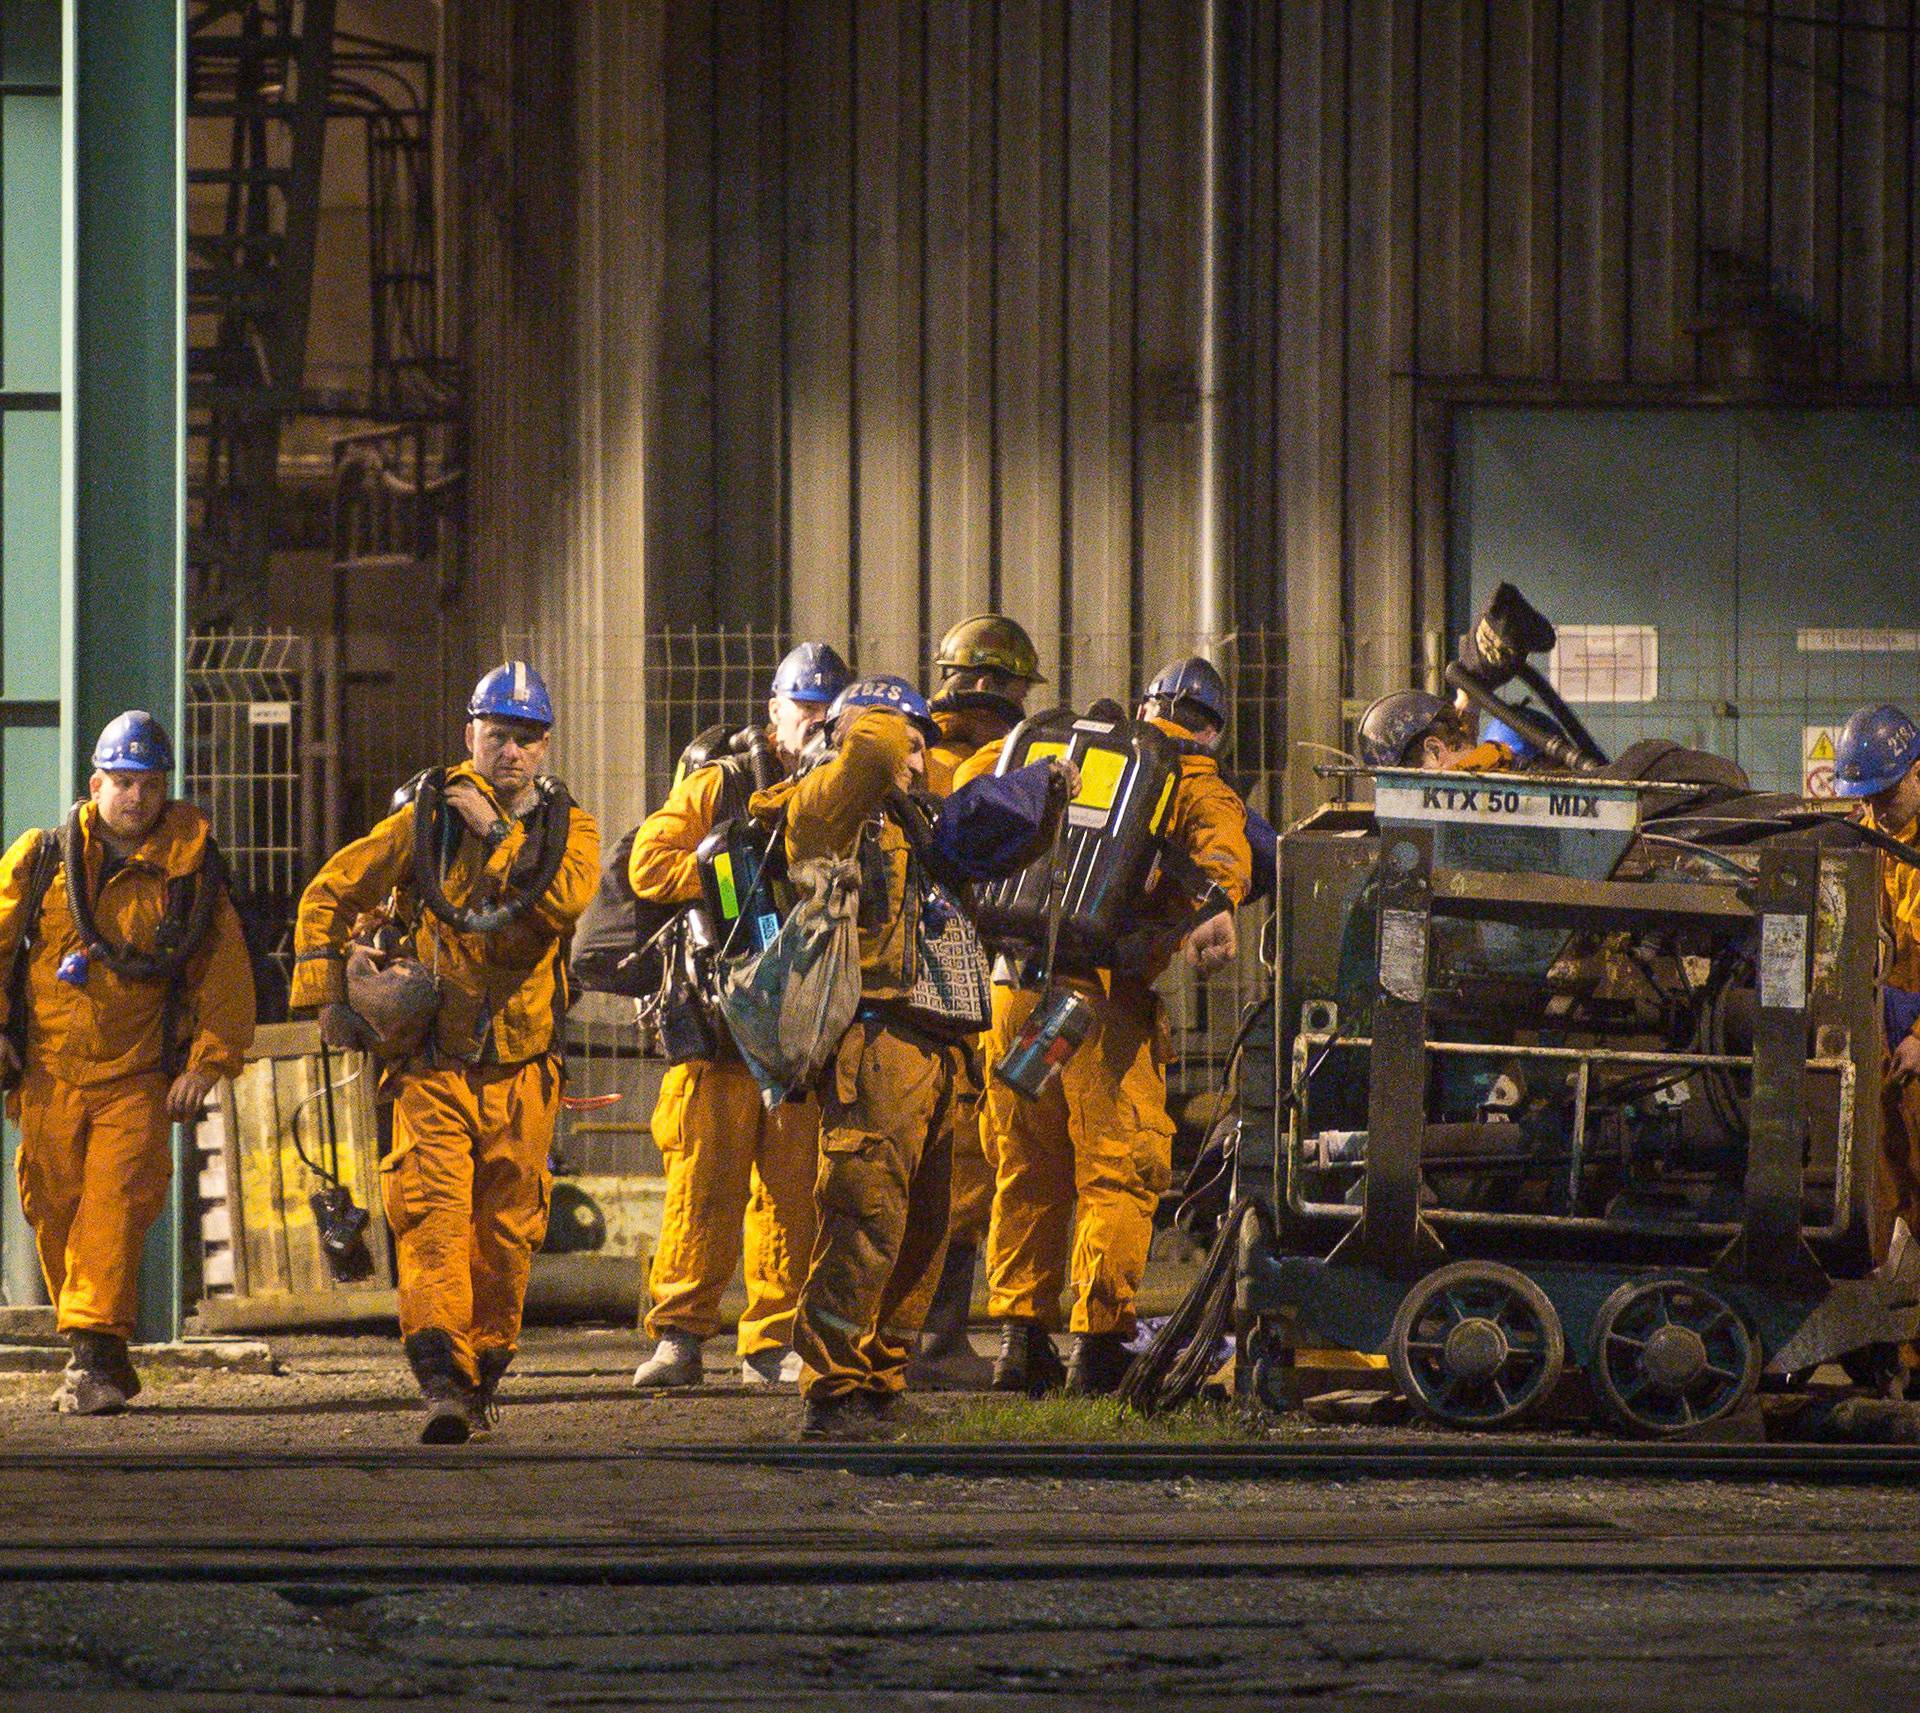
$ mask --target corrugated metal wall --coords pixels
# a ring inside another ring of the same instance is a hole
[[[525,592],[495,601],[562,630],[558,646],[686,626],[925,640],[962,612],[996,603],[1029,621],[1050,660],[1071,632],[1070,688],[1094,695],[1185,637],[1195,612],[1203,0],[674,0],[673,5],[468,3],[462,21],[477,558]],[[1340,702],[1406,680],[1445,623],[1447,404],[1460,397],[1540,400],[1912,397],[1919,358],[1916,0],[1222,0],[1234,622],[1242,635],[1284,629],[1287,642],[1239,651],[1266,663],[1254,701],[1293,737],[1338,738]],[[614,669],[635,732],[647,696]]]
[[[665,289],[661,321],[661,420],[650,467],[649,552],[662,577],[652,610],[664,624],[788,624],[797,634],[929,639],[966,612],[1003,605],[1044,637],[1049,666],[1126,675],[1125,638],[1139,629],[1185,629],[1194,535],[1200,61],[1197,0],[1064,4],[1057,0],[798,0],[754,6],[675,0],[667,20]],[[1056,661],[1058,631],[1123,638],[1119,659]]]
[[[1447,403],[1467,396],[1573,403],[1609,398],[1842,397],[1913,390],[1920,351],[1914,258],[1920,193],[1915,171],[1920,9],[1909,0],[1348,0],[1290,0],[1254,10],[1252,68],[1239,552],[1241,566],[1278,565],[1273,607],[1299,638],[1348,638],[1344,673],[1327,640],[1292,650],[1290,735],[1334,738],[1336,704],[1322,689],[1339,672],[1351,697],[1391,687],[1418,655],[1421,630],[1445,625]]]

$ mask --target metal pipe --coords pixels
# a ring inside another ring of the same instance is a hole
[[[1679,1065],[1695,1067],[1752,1068],[1752,1057],[1613,1049],[1583,1049],[1427,1041],[1427,1052],[1468,1056],[1513,1056],[1578,1061],[1580,1108],[1575,1146],[1576,1174],[1584,1143],[1584,1101],[1587,1072],[1593,1063]],[[1308,1131],[1306,1072],[1314,1045],[1331,1044],[1346,1048],[1371,1048],[1371,1037],[1336,1039],[1332,1032],[1303,1031],[1295,1038],[1293,1056],[1295,1092],[1286,1140],[1287,1183],[1286,1202],[1290,1211],[1304,1217],[1359,1219],[1365,1210],[1346,1203],[1308,1202],[1300,1192],[1297,1175],[1308,1166],[1304,1146]],[[1807,1058],[1806,1070],[1838,1075],[1840,1104],[1832,1217],[1827,1225],[1806,1227],[1804,1237],[1829,1241],[1846,1233],[1852,1190],[1852,1111],[1858,1071],[1851,1055]],[[1598,1217],[1491,1213],[1422,1207],[1421,1216],[1435,1221],[1523,1230],[1530,1228],[1640,1234],[1646,1228]],[[1730,1238],[1744,1230],[1739,1224],[1704,1223],[1688,1227],[1686,1234]]]
[[[1221,0],[1202,0],[1202,96],[1200,310],[1197,362],[1198,458],[1195,559],[1196,589],[1195,619],[1199,652],[1211,654],[1229,626],[1222,571],[1225,500],[1220,468],[1222,402],[1219,365],[1224,296],[1222,250],[1227,223],[1220,218],[1220,103],[1223,98]]]

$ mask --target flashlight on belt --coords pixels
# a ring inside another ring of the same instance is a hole
[[[993,1075],[1026,1099],[1038,1099],[1093,1030],[1097,1019],[1093,1007],[1082,995],[1068,988],[1055,988],[1043,996],[1029,1015],[1006,1054],[994,1067]]]

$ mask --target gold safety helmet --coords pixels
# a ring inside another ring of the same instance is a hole
[[[988,613],[971,616],[953,625],[941,640],[933,664],[945,673],[993,670],[1040,685],[1048,682],[1039,669],[1038,654],[1029,635],[1019,623],[1000,614]]]

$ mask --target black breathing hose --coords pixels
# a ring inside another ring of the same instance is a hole
[[[1569,772],[1588,773],[1596,770],[1597,764],[1585,755],[1568,737],[1528,710],[1506,704],[1480,682],[1471,671],[1456,661],[1446,667],[1444,676],[1446,684],[1462,693],[1479,711],[1503,722],[1538,749],[1549,759]]]
[[[81,820],[77,806],[69,812],[62,830],[62,853],[69,904],[77,931],[90,961],[98,961],[124,980],[143,982],[172,982],[205,940],[215,907],[229,884],[224,858],[209,833],[193,901],[183,923],[170,918],[162,922],[152,951],[113,944],[97,926],[87,875]]]
[[[1560,695],[1549,679],[1528,661],[1523,661],[1517,670],[1516,676],[1543,699],[1549,712],[1579,749],[1597,766],[1606,766],[1609,759],[1572,708]]]
[[[422,777],[414,805],[414,883],[428,911],[458,932],[480,934],[499,932],[522,918],[551,886],[565,857],[572,801],[564,787],[554,780],[541,781],[542,806],[540,830],[541,861],[535,874],[500,903],[480,910],[453,905],[442,887],[437,857],[445,808],[446,770],[435,768]]]

